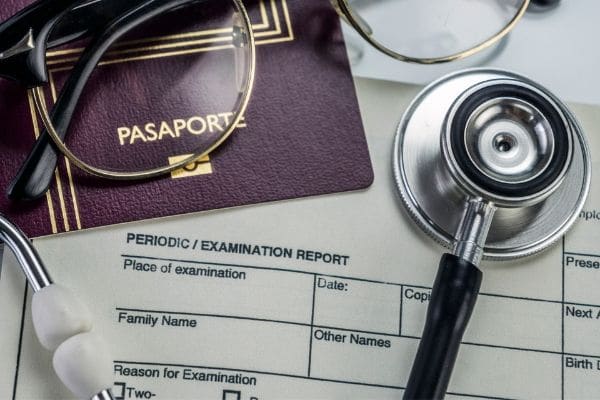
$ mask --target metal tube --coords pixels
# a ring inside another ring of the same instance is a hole
[[[21,230],[5,218],[4,216],[0,215],[0,240],[6,243],[15,255],[32,289],[36,292],[52,284],[53,282],[40,257],[32,245],[30,241]]]
[[[90,400],[114,400],[113,394],[112,393],[110,389],[106,389],[92,397]]]
[[[476,266],[480,264],[484,251],[484,247],[492,220],[496,209],[495,205],[480,198],[470,199],[460,221],[455,237],[456,237],[453,249],[453,254],[471,263]]]

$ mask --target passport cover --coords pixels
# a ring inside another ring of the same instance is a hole
[[[367,188],[373,182],[373,173],[353,83],[337,16],[328,0],[255,0],[246,2],[257,39],[257,68],[255,86],[245,117],[245,127],[237,131],[206,159],[199,160],[191,172],[182,170],[158,179],[130,182],[110,181],[89,176],[61,157],[51,189],[44,198],[34,202],[9,201],[4,195],[0,201],[1,211],[32,237],[158,217],[279,200]],[[41,125],[25,89],[12,82],[0,81],[0,151],[2,155],[0,186],[5,190],[29,152]],[[119,107],[119,112],[126,113],[126,121],[172,119],[176,117],[180,105],[162,108],[160,117],[153,115],[135,115],[144,112],[134,107]],[[4,20],[32,1],[28,0],[8,0],[0,10],[0,19]],[[173,71],[165,66],[166,58],[156,58],[143,66],[156,75]],[[51,74],[53,85],[59,90],[67,73],[58,69]],[[103,121],[86,121],[86,129],[101,129]],[[110,105],[99,104],[98,115],[106,115]]]

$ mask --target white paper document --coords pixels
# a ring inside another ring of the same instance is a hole
[[[40,239],[34,242],[56,281],[71,288],[92,308],[97,328],[109,344],[114,361],[114,393],[121,399],[400,399],[416,352],[437,265],[443,249],[414,227],[397,198],[391,170],[392,143],[397,122],[418,88],[395,83],[358,79],[357,87],[376,176],[374,186],[364,191],[203,213]],[[540,255],[510,262],[483,262],[483,285],[451,379],[448,398],[539,399],[600,399],[600,167],[595,161],[591,196],[575,227],[565,239]],[[0,354],[4,366],[0,371],[0,399],[72,399],[51,368],[51,354],[42,348],[33,333],[30,311],[31,293],[10,252],[6,251],[0,279]],[[600,153],[600,112],[591,106],[572,106],[587,132],[594,158]]]

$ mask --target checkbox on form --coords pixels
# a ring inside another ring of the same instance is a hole
[[[239,391],[227,390],[223,390],[223,395],[222,399],[225,400],[241,400],[241,392]]]

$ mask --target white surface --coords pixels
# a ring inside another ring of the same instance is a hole
[[[32,300],[32,318],[35,329],[41,344],[48,350],[54,350],[63,342],[69,338],[80,333],[90,331],[92,327],[92,317],[87,307],[67,289],[58,284],[53,284],[34,294]]]
[[[600,49],[597,42],[600,37],[600,0],[562,0],[559,6],[547,12],[528,12],[502,44],[496,47],[472,58],[448,64],[429,66],[406,64],[387,57],[369,46],[366,42],[359,38],[344,24],[344,29],[349,47],[349,53],[354,61],[353,72],[356,76],[390,80],[418,84],[425,84],[449,72],[468,67],[489,66],[507,69],[523,74],[543,84],[564,100],[574,102],[600,105]],[[356,56],[362,53],[362,59]]]

